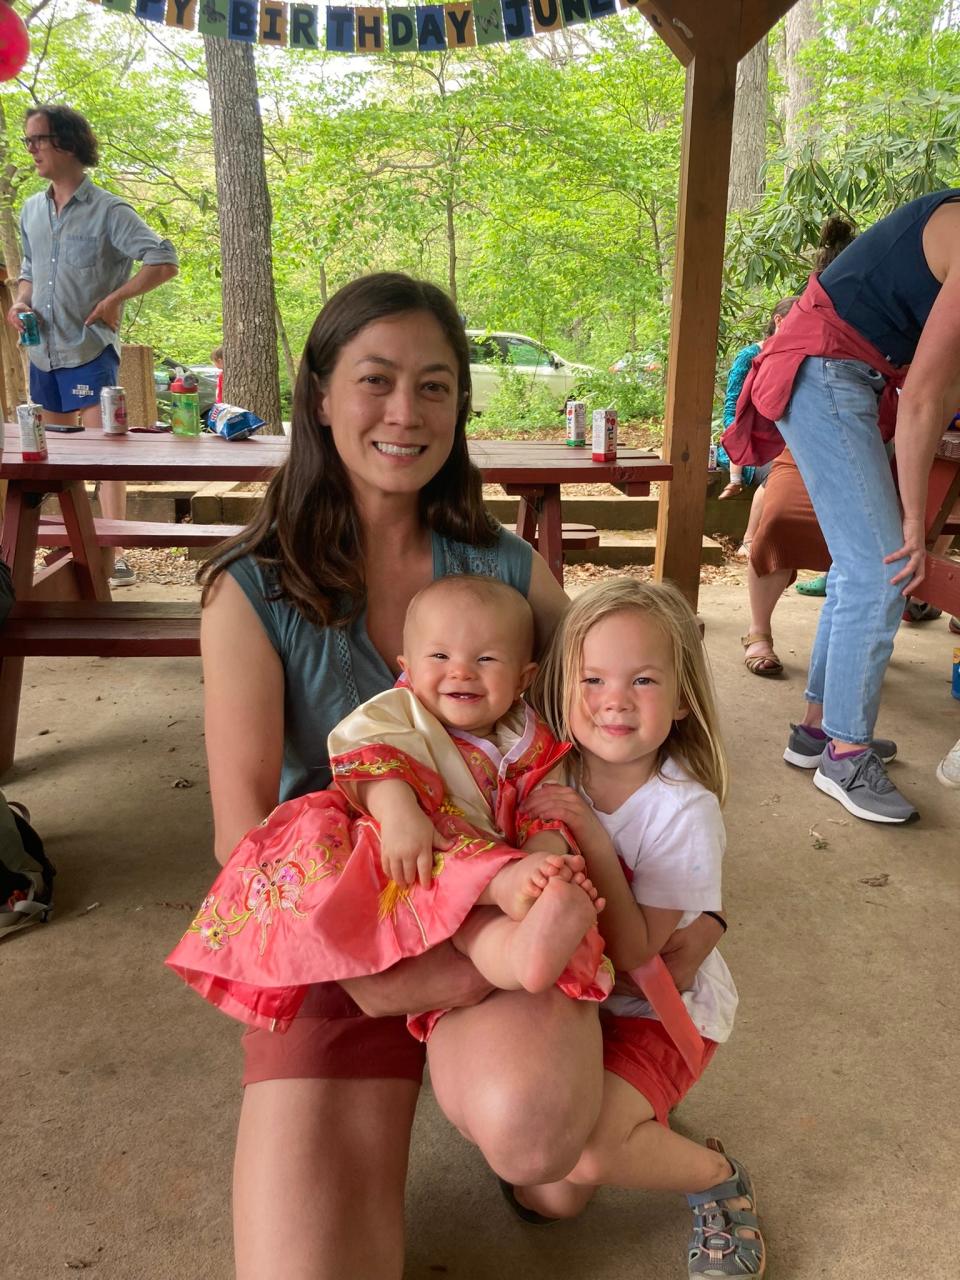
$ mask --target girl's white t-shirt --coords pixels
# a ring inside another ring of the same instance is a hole
[[[683,911],[678,927],[687,927],[703,910],[722,910],[721,867],[725,844],[725,831],[717,797],[689,776],[680,763],[669,757],[659,772],[612,814],[593,809],[632,876],[631,888],[636,901],[648,906]],[[715,949],[709,954],[696,975],[692,988],[681,996],[700,1034],[721,1043],[731,1035],[738,999],[736,988],[721,954]],[[649,1003],[629,992],[619,982],[602,1007],[616,1016],[657,1018]]]

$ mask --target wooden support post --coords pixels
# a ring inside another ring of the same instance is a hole
[[[696,54],[687,69],[679,208],[663,456],[673,467],[673,480],[662,484],[658,515],[655,573],[657,580],[673,579],[696,609],[706,497],[707,467],[721,294],[727,193],[734,104],[738,29],[724,14],[725,6],[703,6],[696,34]]]

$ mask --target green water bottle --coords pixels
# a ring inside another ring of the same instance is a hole
[[[173,433],[186,436],[198,436],[200,432],[200,420],[197,376],[191,373],[180,371],[170,385],[171,401],[172,407],[171,422]]]

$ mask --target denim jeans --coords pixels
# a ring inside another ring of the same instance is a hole
[[[841,741],[866,745],[873,737],[882,683],[904,605],[900,587],[889,583],[898,566],[883,564],[884,557],[900,548],[903,540],[902,519],[887,453],[877,425],[879,396],[884,384],[883,376],[861,361],[807,357],[800,368],[786,415],[777,423],[806,485],[833,561],[811,658],[805,696],[809,702],[823,703],[823,731]]]

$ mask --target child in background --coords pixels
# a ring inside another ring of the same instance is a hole
[[[214,348],[211,354],[211,360],[219,372],[216,383],[215,402],[222,403],[223,399],[223,346],[221,345]]]
[[[521,594],[498,580],[464,576],[438,579],[415,596],[407,612],[401,665],[408,685],[376,696],[345,719],[329,737],[336,790],[287,801],[240,843],[216,880],[191,927],[166,962],[212,1003],[252,1024],[282,1029],[295,1016],[310,984],[376,973],[450,938],[494,987],[542,992],[555,983],[576,998],[603,1000],[613,985],[595,922],[602,903],[555,820],[531,821],[519,812],[532,788],[555,770],[570,748],[557,742],[520,697],[534,673],[532,609]],[[410,1029],[425,1038],[437,1017],[414,1020]]]
[[[556,734],[573,738],[579,764],[579,789],[544,785],[527,802],[532,815],[562,819],[578,841],[590,878],[607,901],[601,923],[606,949],[619,975],[613,994],[600,1011],[604,1035],[604,1097],[599,1120],[577,1165],[562,1183],[511,1189],[521,1209],[552,1218],[573,1216],[583,1208],[599,1184],[685,1192],[694,1216],[688,1259],[689,1276],[762,1276],[766,1260],[750,1177],[740,1163],[725,1156],[718,1141],[702,1146],[670,1130],[667,1115],[688,1091],[732,1029],[738,996],[726,965],[716,950],[705,961],[682,1001],[700,1039],[699,1063],[680,1052],[678,1040],[640,989],[622,977],[655,958],[667,937],[701,912],[721,909],[721,865],[725,839],[720,807],[726,788],[726,767],[702,642],[694,615],[680,591],[667,584],[648,585],[624,578],[598,584],[578,596],[558,628],[532,694]]]

